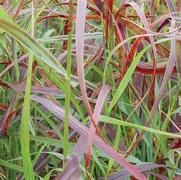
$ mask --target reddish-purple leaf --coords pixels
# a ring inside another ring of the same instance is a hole
[[[99,134],[101,137],[101,133],[100,131],[97,127],[94,119],[90,104],[89,103],[86,90],[86,87],[84,75],[84,65],[83,61],[84,57],[84,34],[85,24],[86,10],[87,0],[78,0],[77,3],[76,22],[75,38],[76,40],[76,54],[77,66],[78,76],[83,102],[86,108],[87,112],[90,117],[91,121]]]
[[[110,90],[110,87],[106,85],[102,85],[104,86],[102,87],[98,97],[97,102],[95,107],[93,116],[95,120],[96,125],[98,124],[98,120],[101,113],[104,102]],[[88,166],[90,162],[90,158],[92,149],[92,145],[95,133],[95,129],[96,130],[93,124],[94,123],[91,123],[88,139],[87,143],[87,147],[86,162],[86,166]]]
[[[92,112],[91,109],[88,99],[86,91],[85,81],[84,76],[84,65],[83,61],[84,55],[84,34],[85,24],[86,8],[87,0],[78,0],[77,3],[76,21],[75,40],[76,38],[76,51],[77,67],[79,82],[81,91],[82,99],[83,97],[83,102],[89,115],[92,116]]]

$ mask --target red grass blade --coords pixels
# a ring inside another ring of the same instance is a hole
[[[112,12],[112,11],[114,0],[106,0],[106,5],[110,12]]]
[[[131,63],[135,55],[135,53],[136,53],[139,46],[141,42],[144,38],[145,37],[141,37],[137,39],[133,44],[131,48],[124,64],[123,65],[121,73],[121,80],[123,78],[126,72],[129,67],[129,66]]]
[[[15,100],[15,98],[12,98],[7,108],[6,107],[6,111],[5,111],[3,116],[0,122],[1,123],[0,125],[1,135],[6,135],[7,133],[7,132],[11,118],[13,117],[16,112],[15,109],[13,112],[12,110],[12,106]]]
[[[0,104],[0,110],[6,110],[6,105],[5,105],[1,103]]]

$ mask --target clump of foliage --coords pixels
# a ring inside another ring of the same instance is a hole
[[[180,16],[181,6],[179,1],[164,0],[132,1],[108,0],[103,1],[97,0],[76,0],[62,1],[54,0],[30,1],[2,0],[0,7],[0,139],[0,179],[25,179],[29,180],[38,179],[61,179],[65,180],[88,179],[166,179],[181,179],[180,151],[181,145],[181,94],[181,53]]]

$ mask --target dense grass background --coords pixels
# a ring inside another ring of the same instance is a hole
[[[161,179],[181,179],[181,84],[181,44],[180,23],[181,3],[176,0],[149,0],[145,1],[97,0],[72,0],[68,1],[36,0],[29,1],[23,0],[2,0],[0,7],[0,179],[42,179],[46,180],[51,179],[69,180],[84,179],[108,179],[112,180],[127,179],[148,179],[152,180]]]

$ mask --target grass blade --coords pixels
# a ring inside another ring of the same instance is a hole
[[[94,116],[95,121],[96,125],[98,124],[98,120],[101,113],[104,102],[110,90],[110,87],[106,85],[102,85],[104,86],[102,87],[100,92],[98,96],[97,102],[95,107],[93,116]],[[90,162],[90,158],[92,149],[92,145],[95,133],[95,129],[96,130],[92,122],[91,124],[89,134],[87,142],[87,146],[86,161],[86,166],[88,166]]]
[[[65,85],[65,90],[66,88],[65,95],[65,115],[64,132],[64,156],[65,158],[68,154],[68,147],[69,129],[69,119],[70,109],[71,91],[71,58],[72,40],[72,31],[73,25],[72,27],[73,15],[73,5],[71,0],[69,6],[70,16],[69,21],[67,25],[69,26],[70,30],[68,34],[68,40],[67,57],[67,71]]]
[[[138,54],[133,60],[125,75],[119,85],[115,93],[115,95],[114,95],[108,110],[109,114],[110,113],[116,103],[124,91],[128,84],[131,79],[132,76],[140,60],[144,54],[149,48],[151,46],[148,46],[146,47],[139,53]]]
[[[23,165],[25,179],[28,180],[33,180],[35,179],[34,176],[33,166],[31,161],[30,150],[30,138],[29,134],[30,128],[29,130],[30,115],[31,111],[30,110],[30,100],[31,88],[32,72],[33,58],[33,54],[31,53],[29,53],[28,62],[28,66],[26,84],[25,93],[23,107],[21,123],[20,128],[20,133],[21,149]],[[34,1],[32,1],[32,37],[34,34]]]
[[[103,122],[111,124],[123,126],[137,128],[145,131],[148,132],[160,135],[166,136],[172,138],[181,138],[181,135],[180,134],[176,134],[162,131],[147,127],[132,123],[124,121],[119,119],[113,118],[106,116],[101,116],[100,119],[101,122]]]

